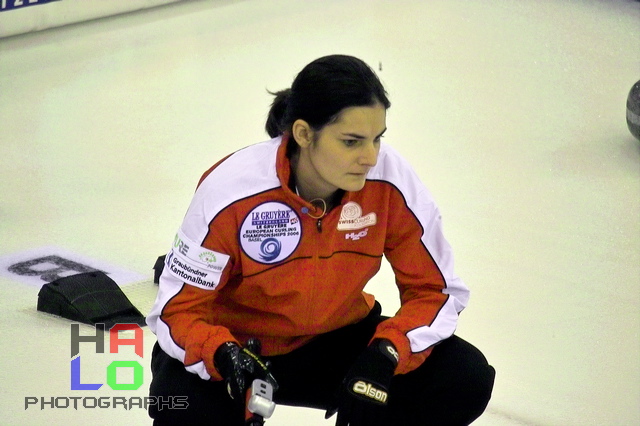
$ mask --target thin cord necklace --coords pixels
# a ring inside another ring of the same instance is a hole
[[[322,209],[322,213],[318,216],[316,216],[312,214],[311,213],[307,207],[302,207],[302,212],[307,214],[309,216],[314,219],[320,219],[326,215],[327,209],[327,205],[325,200],[321,198],[317,198],[310,201],[309,202],[317,209]]]
[[[301,209],[302,213],[306,214],[314,219],[319,219],[323,218],[326,214],[327,210],[327,205],[326,201],[322,198],[316,198],[309,201],[317,210],[321,209],[322,211],[319,216],[313,215],[310,211],[306,206]],[[296,184],[295,188],[296,193],[299,197],[300,195],[297,185]]]

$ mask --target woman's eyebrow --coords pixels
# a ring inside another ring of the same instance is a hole
[[[366,136],[361,135],[356,133],[343,133],[343,136],[348,137],[350,137],[354,139],[366,139]],[[375,139],[379,138],[380,137],[386,132],[387,128],[385,128],[381,133],[374,138]]]

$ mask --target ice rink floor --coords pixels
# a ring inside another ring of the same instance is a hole
[[[456,253],[456,269],[472,290],[471,303],[462,315],[457,333],[480,348],[497,370],[496,387],[487,412],[474,424],[487,426],[586,425],[636,426],[640,422],[640,144],[627,129],[624,107],[629,89],[640,77],[640,2],[628,0],[471,0],[391,1],[210,0],[194,1],[69,27],[0,40],[0,259],[52,246],[129,271],[139,278],[122,289],[144,314],[155,299],[152,267],[157,257],[169,249],[200,175],[221,157],[244,146],[266,139],[263,127],[271,98],[266,91],[288,88],[296,73],[308,62],[325,54],[342,53],[356,55],[375,67],[392,101],[385,140],[409,158],[442,209],[446,234]],[[70,390],[70,322],[35,311],[39,286],[3,274],[0,278],[0,425],[150,425],[145,410],[138,407],[85,408],[100,398],[132,400],[146,396],[153,334],[145,328],[143,358],[124,348],[120,354],[96,354],[88,342],[80,345],[82,383],[104,383],[98,391]],[[107,384],[109,363],[119,360],[136,360],[144,367],[144,384],[137,390],[113,390]],[[267,426],[332,426],[318,411],[279,406]],[[391,316],[399,304],[391,270],[386,266],[368,286]],[[92,327],[82,326],[81,334],[96,334]],[[74,397],[80,406],[62,407]],[[24,408],[27,396],[39,401]]]

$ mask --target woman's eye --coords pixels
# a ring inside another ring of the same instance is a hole
[[[344,140],[343,143],[348,147],[350,147],[355,145],[360,141],[356,140]]]

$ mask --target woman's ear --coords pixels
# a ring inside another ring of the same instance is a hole
[[[299,119],[293,123],[292,128],[292,135],[297,144],[302,148],[306,148],[311,145],[313,140],[314,132],[310,125],[306,121]]]

